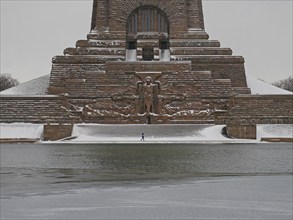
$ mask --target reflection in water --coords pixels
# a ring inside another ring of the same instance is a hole
[[[57,187],[61,184],[100,184],[106,181],[126,181],[164,179],[174,179],[192,177],[219,176],[224,175],[261,175],[292,174],[292,144],[217,144],[211,145],[207,144],[183,145],[151,144],[89,145],[81,145],[43,144],[39,145],[35,144],[29,145],[1,145],[1,185],[3,193],[15,190],[28,190],[37,189],[41,190],[46,188]]]

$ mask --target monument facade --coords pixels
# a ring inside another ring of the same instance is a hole
[[[206,124],[223,123],[223,117],[215,117],[224,114],[227,110],[229,96],[237,94],[249,94],[251,89],[247,88],[243,56],[233,56],[231,48],[221,48],[219,42],[215,40],[210,40],[204,28],[202,5],[201,0],[130,0],[126,1],[116,0],[94,0],[90,33],[87,36],[87,40],[78,40],[75,48],[65,48],[63,56],[54,56],[48,94],[56,94],[67,93],[71,105],[75,110],[79,109],[82,113],[75,113],[81,115],[80,120],[87,123],[162,123],[175,124],[179,123]]]
[[[45,95],[37,97],[24,95],[18,96],[1,96],[1,123],[19,122],[40,123],[45,124],[44,135],[45,139],[56,139],[68,136],[74,123],[125,124],[226,124],[228,135],[238,138],[256,138],[256,124],[293,124],[292,95],[251,95],[251,91],[247,86],[244,63],[244,58],[240,56],[234,56],[231,49],[221,47],[219,41],[209,39],[209,35],[205,32],[202,5],[202,0],[93,0],[93,6],[90,32],[85,40],[77,40],[75,47],[65,49],[63,55],[53,57],[49,86]]]

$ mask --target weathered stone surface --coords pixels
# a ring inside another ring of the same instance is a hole
[[[10,96],[2,95],[0,105],[0,112],[1,116],[0,121],[2,123],[25,122],[30,123],[67,123],[71,121],[75,121],[75,119],[70,117],[70,113],[67,108],[67,101],[64,97],[56,96]]]
[[[255,136],[253,127],[257,124],[293,124],[293,95],[240,95],[234,97],[230,99],[229,104],[229,108],[226,120],[228,134],[234,137],[239,138],[253,138]]]
[[[45,124],[44,127],[43,140],[46,141],[53,141],[62,139],[68,137],[70,137],[72,133],[73,125],[74,124]]]
[[[236,138],[245,139],[256,139],[256,125],[254,124],[248,125],[244,125],[238,124],[232,125],[228,124],[227,127],[227,131],[229,136]]]

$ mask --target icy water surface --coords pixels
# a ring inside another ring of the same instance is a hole
[[[1,219],[203,219],[252,218],[275,219],[292,219],[292,144],[136,144],[108,144],[102,145],[88,144],[84,145],[80,144],[21,144],[9,145],[1,144]]]

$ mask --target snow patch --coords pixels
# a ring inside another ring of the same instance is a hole
[[[293,93],[274,86],[268,83],[261,80],[250,77],[247,77],[247,82],[248,86],[251,90],[252,95],[256,95],[277,94],[290,94],[292,95]]]
[[[257,140],[259,140],[262,138],[293,138],[293,124],[264,124],[262,125],[257,125]]]
[[[43,131],[43,124],[39,124],[21,123],[14,123],[10,124],[2,123],[0,125],[0,138],[41,138]]]
[[[0,92],[0,95],[45,95],[46,93],[46,91],[49,85],[50,75],[44,75],[46,76],[39,77],[16,86]]]

